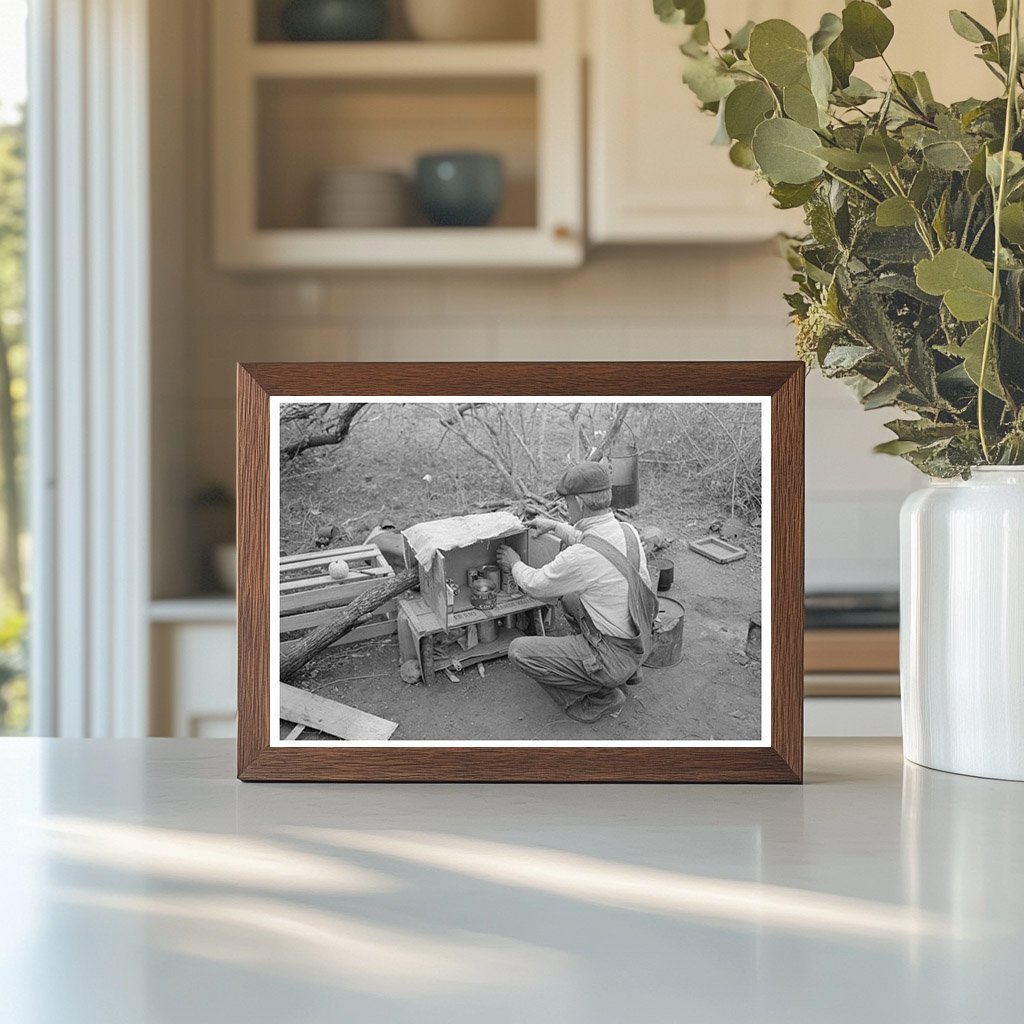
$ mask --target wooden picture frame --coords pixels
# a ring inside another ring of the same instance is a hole
[[[491,363],[315,363],[239,364],[237,373],[238,615],[238,778],[244,781],[680,782],[793,783],[802,781],[803,730],[804,368],[798,361],[776,362]],[[765,521],[771,524],[764,546],[770,571],[770,633],[765,639],[770,690],[770,732],[759,745],[553,746],[540,741],[510,745],[356,746],[279,746],[271,738],[271,619],[271,501],[271,460],[280,457],[271,447],[271,406],[275,397],[321,396],[382,396],[400,401],[417,396],[569,396],[627,396],[667,401],[683,396],[758,398],[770,413],[770,492]]]

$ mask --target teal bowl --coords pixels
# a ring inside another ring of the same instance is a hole
[[[478,152],[447,152],[426,154],[418,159],[416,171],[416,190],[425,215],[432,225],[443,227],[482,227],[490,223],[498,212],[504,197],[505,187],[503,163],[498,155]]]
[[[281,25],[286,38],[293,41],[325,42],[348,41],[368,41],[381,39],[386,32],[388,21],[387,0],[290,0],[281,13]]]

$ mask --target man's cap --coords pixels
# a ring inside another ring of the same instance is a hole
[[[572,466],[565,472],[556,486],[557,493],[562,496],[587,494],[611,489],[611,477],[606,467],[600,463],[589,461]]]

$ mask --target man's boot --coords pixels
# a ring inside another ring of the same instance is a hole
[[[577,721],[589,724],[597,721],[607,715],[615,716],[620,712],[626,701],[626,696],[622,688],[615,688],[600,695],[587,695],[567,708],[565,714]]]

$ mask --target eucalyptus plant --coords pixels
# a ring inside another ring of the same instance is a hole
[[[665,22],[690,25],[683,79],[706,111],[718,118],[717,142],[728,145],[731,161],[767,180],[779,208],[803,207],[808,232],[786,244],[797,290],[787,297],[797,329],[797,349],[807,365],[850,385],[866,409],[894,407],[912,415],[886,424],[896,437],[877,450],[905,458],[930,476],[966,476],[979,464],[1024,464],[1024,142],[1020,114],[1020,0],[993,0],[992,22],[987,25],[960,11],[949,11],[951,26],[993,74],[996,96],[944,104],[936,100],[924,72],[894,70],[885,56],[895,30],[885,11],[891,0],[851,0],[839,14],[825,13],[810,37],[784,19],[750,22],[713,43],[703,0],[654,0],[655,13]],[[856,75],[859,64],[880,61],[889,86],[878,90]]]

